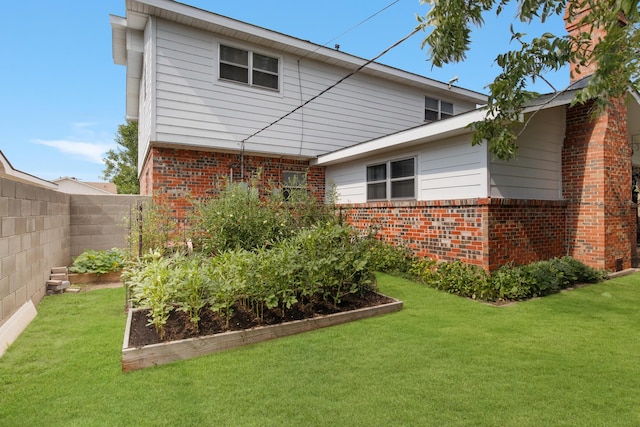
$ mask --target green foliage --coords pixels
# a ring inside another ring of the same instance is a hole
[[[115,141],[120,147],[108,151],[104,160],[106,167],[103,172],[103,178],[116,184],[117,190],[119,194],[140,194],[139,182],[137,173],[138,149],[138,123],[135,121],[127,121],[127,123],[119,125]]]
[[[100,275],[115,271],[119,271],[124,268],[126,260],[126,253],[123,249],[114,248],[109,250],[86,250],[74,259],[73,263],[69,268],[69,272],[82,274],[89,273],[94,273]]]
[[[369,256],[369,261],[372,270],[399,275],[404,275],[408,273],[412,266],[413,258],[411,251],[407,247],[395,245],[385,241],[377,239],[375,236],[369,236],[363,241]]]
[[[171,209],[166,201],[159,197],[152,197],[154,199],[145,201],[135,209],[127,219],[129,231],[128,239],[130,248],[132,255],[137,256],[140,248],[140,243],[142,240],[142,253],[159,250],[164,251],[174,243],[176,227],[176,222],[173,218]]]
[[[578,70],[590,64],[599,64],[597,69],[585,88],[578,92],[573,102],[578,103],[595,100],[596,114],[606,107],[611,99],[625,96],[629,88],[640,89],[640,63],[637,59],[637,47],[640,43],[640,15],[637,2],[628,0],[615,2],[597,2],[590,0],[576,0],[569,3],[563,0],[518,0],[515,19],[527,23],[537,20],[543,23],[552,16],[564,14],[566,5],[570,21],[580,25],[582,31],[572,35],[555,35],[547,32],[532,38],[511,28],[511,41],[516,43],[515,48],[498,56],[495,61],[502,70],[490,85],[486,119],[474,125],[476,131],[473,138],[473,145],[488,141],[490,151],[500,159],[508,160],[517,154],[517,131],[513,124],[518,122],[526,103],[535,95],[526,89],[528,80],[544,79],[546,73],[557,70],[570,63],[578,64]],[[423,47],[429,45],[429,59],[434,66],[440,67],[449,63],[463,61],[471,45],[471,26],[481,27],[484,22],[483,14],[493,11],[499,16],[510,1],[506,0],[452,1],[420,0],[433,6],[426,16],[418,18],[421,29],[430,27],[434,30],[423,40]],[[592,34],[605,34],[593,48]],[[619,25],[621,16],[628,25]],[[584,10],[589,10],[587,14],[579,14]],[[550,87],[557,94],[557,88]]]
[[[213,198],[196,206],[195,213],[192,219],[192,238],[195,247],[208,254],[214,255],[225,251],[238,249],[253,250],[263,247],[271,247],[278,242],[292,236],[298,229],[310,226],[316,222],[333,218],[328,207],[318,202],[305,190],[289,190],[287,201],[278,190],[264,196],[260,195],[258,183],[248,185],[244,183],[231,183],[226,185],[217,198]]]
[[[132,270],[123,275],[122,280],[130,290],[131,299],[134,305],[149,308],[149,324],[154,326],[160,337],[164,337],[164,327],[172,310],[176,292],[176,277],[180,277],[180,272],[175,268],[181,258],[164,258],[159,251],[155,251],[145,255],[141,261],[144,265],[144,268]]]
[[[593,283],[603,280],[606,276],[605,272],[591,268],[570,257],[561,257],[520,266],[506,265],[489,275],[482,269],[476,266],[465,264],[459,261],[438,263],[429,259],[419,260],[414,263],[411,269],[411,274],[418,280],[428,286],[454,294],[475,299],[490,301],[505,300],[518,300],[547,295],[554,293],[578,283]]]
[[[224,315],[228,325],[234,306],[241,305],[252,311],[258,318],[262,318],[265,308],[290,308],[294,303],[313,304],[317,298],[337,305],[346,294],[363,292],[374,288],[374,279],[368,264],[368,247],[357,239],[352,228],[329,221],[300,231],[290,238],[276,242],[272,248],[262,247],[251,251],[241,248],[224,251],[212,258],[199,254],[188,256],[177,253],[170,257],[163,257],[160,251],[151,252],[129,267],[123,275],[123,281],[131,290],[133,306],[149,308],[149,324],[153,324],[161,335],[166,321],[171,311],[177,309],[186,312],[197,329],[201,311],[205,306]]]
[[[464,263],[460,261],[436,263],[432,260],[426,259],[417,261],[412,269],[412,271],[420,281],[429,286],[453,294],[471,298],[484,300],[491,299],[491,292],[488,274],[481,268],[477,266]]]

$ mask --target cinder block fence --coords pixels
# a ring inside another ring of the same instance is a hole
[[[99,250],[126,246],[127,231],[124,220],[129,215],[130,209],[143,196],[119,195],[71,195],[6,178],[0,177],[0,327],[19,308],[31,300],[36,306],[45,294],[47,281],[52,267],[69,265],[73,258],[87,249]]]

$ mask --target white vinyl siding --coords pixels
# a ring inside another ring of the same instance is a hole
[[[241,41],[224,39],[212,33],[157,19],[155,109],[156,122],[151,133],[159,143],[234,150],[240,149],[241,141],[279,118],[339,80],[352,71],[313,61],[305,58],[298,62],[298,58],[261,46],[243,45]],[[244,147],[246,151],[279,155],[289,155],[309,158],[381,136],[422,124],[424,117],[424,91],[359,73],[270,128],[247,141]],[[218,80],[218,45],[224,43],[281,59],[281,91],[262,90]],[[475,105],[460,103],[455,109],[473,109]]]
[[[517,141],[519,146],[517,157],[506,162],[498,160],[492,157],[490,164],[490,173],[491,197],[502,198],[547,200],[558,200],[562,198],[562,186],[561,169],[562,145],[565,129],[565,107],[561,106],[538,112]]]
[[[327,166],[326,171],[327,188],[336,188],[337,204],[363,203],[367,202],[367,167],[400,158],[416,157],[416,200],[449,200],[453,199],[487,197],[487,158],[484,146],[472,146],[470,136],[460,136],[422,145],[404,153],[397,153],[392,157],[383,155],[338,165]]]
[[[155,51],[153,42],[155,37],[155,24],[156,20],[153,18],[148,20],[144,32],[144,57],[140,91],[139,97],[140,113],[138,124],[138,153],[147,153],[150,142],[154,137],[153,132],[155,128],[155,121],[154,114],[156,105],[155,102],[155,93],[152,88],[154,87],[156,66],[154,61],[155,55]],[[138,173],[142,172],[143,163],[145,159],[144,154],[138,155]]]

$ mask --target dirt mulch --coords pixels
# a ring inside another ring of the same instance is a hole
[[[368,292],[362,295],[358,294],[350,294],[342,298],[341,302],[337,305],[317,297],[311,301],[299,302],[284,310],[279,307],[272,309],[265,309],[262,319],[258,318],[253,312],[246,307],[237,304],[232,306],[232,312],[228,324],[225,316],[206,308],[202,310],[197,328],[189,319],[187,313],[173,309],[165,326],[164,337],[160,337],[153,325],[148,325],[147,310],[133,311],[130,332],[129,347],[135,347],[164,342],[211,335],[229,331],[235,331],[299,320],[336,313],[351,311],[356,309],[376,306],[395,301],[390,298],[375,292]]]

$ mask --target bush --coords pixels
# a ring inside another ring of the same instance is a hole
[[[255,250],[262,247],[271,247],[281,240],[291,237],[300,229],[310,226],[320,221],[332,220],[333,216],[325,205],[319,203],[304,190],[288,192],[288,201],[278,190],[261,197],[256,183],[248,186],[244,183],[230,183],[222,190],[219,196],[197,205],[192,220],[192,237],[195,247],[207,254],[214,255],[230,250]]]
[[[413,260],[413,256],[411,252],[408,248],[401,246],[397,246],[387,242],[378,239],[373,236],[367,236],[363,243],[369,255],[372,270],[382,272],[399,275],[407,275],[411,268]]]
[[[591,283],[599,281],[606,277],[605,273],[587,266],[570,257],[564,257],[544,261],[540,261],[521,266],[506,265],[490,275],[479,267],[462,263],[458,261],[437,263],[433,260],[426,259],[414,262],[410,271],[417,280],[431,287],[461,296],[489,301],[504,300],[520,300],[540,296],[548,295],[578,283]]]
[[[74,259],[73,263],[69,268],[69,272],[82,274],[89,273],[94,273],[100,275],[115,271],[119,271],[124,268],[126,260],[126,252],[121,249],[116,248],[108,250],[86,250]]]

